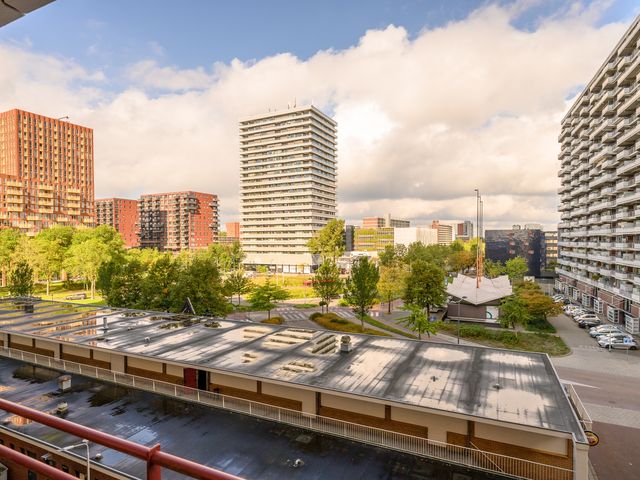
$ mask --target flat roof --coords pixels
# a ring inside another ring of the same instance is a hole
[[[40,338],[174,363],[298,385],[416,407],[420,407],[573,434],[577,441],[584,440],[583,431],[549,358],[546,354],[351,334],[352,352],[340,354],[339,345],[342,334],[334,332],[156,312],[86,306],[39,300],[34,302],[33,313],[26,313],[20,302],[4,298],[0,303],[0,331]],[[108,329],[104,332],[103,321],[107,321]]]
[[[71,376],[71,389],[64,393],[58,391],[58,372],[0,357],[0,390],[2,398],[45,412],[54,412],[61,401],[67,402],[69,409],[66,419],[131,441],[149,446],[160,443],[163,451],[248,479],[298,479],[343,478],[357,479],[394,478],[420,478],[426,480],[449,478],[455,471],[473,480],[488,480],[502,477],[457,466],[447,465],[415,456],[359,443],[290,426],[210,407],[184,402],[150,393],[108,384],[76,375]],[[59,447],[79,442],[77,437],[0,411],[0,425]],[[91,443],[91,455],[102,454],[101,464],[139,478],[146,478],[146,466],[144,462],[116,451]],[[163,479],[182,479],[186,477],[165,469],[162,474]],[[294,468],[293,463],[298,457],[304,461],[304,467]]]

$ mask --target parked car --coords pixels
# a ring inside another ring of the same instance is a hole
[[[620,339],[629,338],[634,339],[631,336],[623,332],[612,332],[614,333],[609,333],[597,335],[595,337],[598,342],[603,339]]]
[[[606,324],[608,325],[603,325],[592,327],[589,331],[589,335],[594,338],[598,335],[608,334],[613,333],[619,333],[617,332],[623,333],[620,328],[614,325]]]
[[[589,328],[601,325],[602,321],[598,318],[594,319],[591,318],[587,319],[580,319],[578,322],[578,326],[581,328]]]
[[[598,316],[594,314],[588,313],[581,313],[581,314],[574,316],[574,321],[579,324],[580,320],[599,320]]]
[[[632,350],[636,350],[638,347],[637,342],[633,338],[629,336],[625,336],[624,338],[615,337],[611,337],[607,336],[602,338],[598,342],[599,346],[603,348],[627,349]]]

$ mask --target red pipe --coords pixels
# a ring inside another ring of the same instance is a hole
[[[45,463],[29,457],[7,447],[0,445],[0,458],[8,460],[24,466],[31,470],[46,476],[54,480],[77,480],[77,478]]]
[[[0,399],[0,409],[68,433],[89,441],[138,458],[147,461],[149,480],[160,480],[160,469],[155,466],[163,467],[201,480],[241,480],[240,478],[186,459],[160,451],[160,445],[151,448],[92,429],[6,400]]]

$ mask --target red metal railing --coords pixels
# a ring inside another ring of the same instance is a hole
[[[147,472],[146,479],[151,480],[160,480],[162,467],[195,478],[205,480],[240,480],[239,477],[234,476],[177,456],[162,452],[159,444],[148,447],[47,414],[0,398],[0,409],[33,421],[68,433],[89,441],[140,459],[145,461],[147,465]],[[5,457],[24,465],[55,480],[68,480],[76,478],[43,463],[4,447],[0,449],[0,457]],[[12,456],[4,453],[8,450]]]

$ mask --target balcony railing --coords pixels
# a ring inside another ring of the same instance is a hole
[[[348,439],[428,458],[523,479],[534,480],[573,480],[573,470],[530,461],[518,458],[409,435],[288,409],[243,399],[113,371],[14,349],[1,347],[0,355],[41,366],[159,394],[244,414]]]

